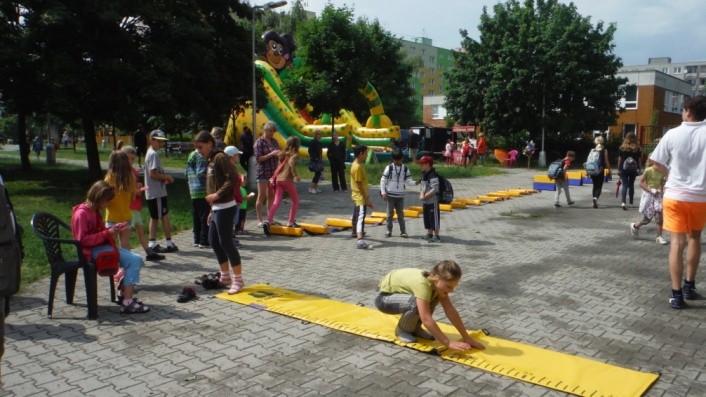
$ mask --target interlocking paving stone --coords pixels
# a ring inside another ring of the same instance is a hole
[[[384,238],[385,227],[365,226],[374,249],[360,252],[346,230],[326,236],[264,237],[249,213],[246,227],[250,233],[241,236],[244,278],[247,284],[264,283],[372,308],[378,278],[393,268],[408,266],[428,268],[441,259],[456,259],[464,270],[464,277],[452,299],[468,328],[488,328],[493,335],[645,371],[661,371],[662,375],[647,396],[706,395],[705,353],[706,325],[701,316],[706,301],[693,301],[694,308],[677,312],[668,308],[669,281],[666,262],[668,249],[653,242],[654,226],[645,226],[636,242],[630,235],[626,225],[640,216],[635,209],[624,211],[610,193],[615,185],[607,182],[599,210],[591,209],[590,187],[570,187],[575,206],[553,209],[553,194],[547,192],[442,214],[442,244],[429,244],[419,238],[424,234],[421,219],[407,219],[408,239],[399,238],[396,224],[392,238]],[[83,283],[77,282],[75,306],[65,304],[61,281],[57,291],[53,319],[46,318],[47,279],[28,286],[13,301],[13,312],[7,320],[2,395],[132,395],[171,396],[215,395],[290,396],[327,395],[341,396],[458,395],[557,396],[562,393],[449,362],[433,356],[213,298],[217,292],[196,287],[200,299],[182,304],[175,302],[180,290],[201,274],[219,271],[212,250],[192,248],[190,230],[173,236],[181,251],[159,263],[147,262],[137,296],[153,309],[147,315],[121,316],[117,305],[108,301],[106,279],[99,280],[99,320],[87,321]],[[321,195],[303,197],[297,220],[321,224],[327,217],[348,218],[352,210],[349,194],[333,194],[325,183]],[[515,169],[502,176],[454,180],[454,190],[459,198],[514,187],[530,187],[533,171]],[[378,210],[385,211],[374,186],[371,194]],[[417,204],[415,192],[406,195],[407,204]],[[289,204],[284,204],[278,215],[282,220]],[[434,317],[448,323],[440,309]]]

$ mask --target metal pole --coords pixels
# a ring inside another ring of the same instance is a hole
[[[251,26],[252,34],[252,129],[253,137],[257,137],[256,122],[256,111],[257,107],[256,90],[256,67],[255,62],[256,58],[255,37],[255,13],[258,7],[253,7],[252,14],[252,28]]]
[[[542,132],[541,141],[541,150],[539,154],[538,165],[541,167],[546,167],[547,163],[546,161],[545,142],[545,86],[543,83],[543,91],[542,114],[542,119],[541,134]]]

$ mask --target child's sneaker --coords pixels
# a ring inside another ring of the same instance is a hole
[[[357,243],[357,248],[360,249],[367,249],[371,246],[368,243],[363,240],[358,240]]]
[[[638,237],[639,232],[638,228],[636,228],[634,223],[630,223],[630,232],[633,237],[637,239]],[[659,237],[661,237],[660,235]]]
[[[430,243],[436,242],[440,242],[441,240],[439,236],[435,236],[431,237],[428,241]]]
[[[149,308],[137,299],[133,299],[129,305],[121,304],[120,313],[123,314],[141,314],[149,312]]]
[[[400,236],[403,238],[407,238],[409,237],[408,234],[403,232]]]
[[[146,254],[145,260],[148,261],[157,261],[165,259],[165,256],[152,251],[150,251],[150,252]]]
[[[662,236],[657,236],[656,238],[656,242],[661,245],[667,245],[668,243],[667,239],[666,241]]]
[[[173,244],[169,245],[167,245],[165,252],[167,253],[171,253],[178,252],[179,250],[177,246]]]
[[[238,293],[244,286],[244,282],[242,278],[243,277],[237,277],[235,278],[234,278],[230,288],[228,291],[228,294],[231,295]]]
[[[691,300],[696,300],[701,298],[701,295],[696,291],[695,286],[684,283],[682,287],[682,292],[684,299]]]
[[[681,294],[677,294],[679,295],[672,294],[672,296],[669,300],[670,307],[674,309],[682,309],[686,307],[686,305],[684,301],[684,296]]]
[[[262,226],[265,235],[269,236],[271,235],[270,226],[269,222],[263,222]]]

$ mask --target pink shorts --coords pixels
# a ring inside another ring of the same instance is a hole
[[[673,200],[675,199],[663,198],[663,228],[671,232],[680,233],[689,233],[693,231],[701,231],[706,223],[706,202],[688,202]]]

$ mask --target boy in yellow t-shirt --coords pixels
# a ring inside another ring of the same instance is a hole
[[[370,247],[368,243],[363,240],[365,234],[364,229],[364,222],[366,214],[366,207],[374,208],[369,198],[369,188],[366,171],[364,167],[364,163],[368,152],[367,146],[363,145],[354,147],[353,152],[355,159],[351,167],[350,174],[351,196],[355,206],[353,214],[352,222],[354,230],[351,237],[357,237],[357,248],[366,249]]]

